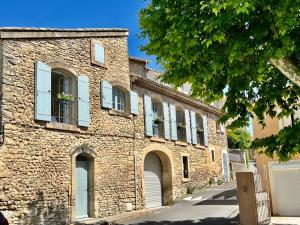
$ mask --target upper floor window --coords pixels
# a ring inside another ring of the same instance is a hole
[[[197,114],[196,118],[197,128],[197,144],[204,146],[205,145],[204,140],[204,130],[203,119],[201,115]]]
[[[153,125],[152,123],[153,131],[153,136],[159,137],[163,137],[163,120],[162,103],[161,105],[158,101],[152,100],[152,104],[153,118]]]
[[[185,118],[184,111],[182,109],[178,108],[176,110],[177,131],[177,139],[180,141],[186,141],[186,137]]]
[[[77,92],[76,83],[74,77],[58,72],[51,72],[51,98],[52,102],[51,113],[51,122],[57,122],[61,123],[74,124],[76,123],[77,113],[75,101],[77,98]]]
[[[113,87],[113,94],[112,92],[113,96],[112,95],[113,99],[113,109],[120,111],[125,112],[125,92],[119,88],[117,87]]]
[[[106,50],[104,45],[101,41],[97,40],[92,40],[91,43],[91,53],[92,63],[103,67],[106,67],[105,62],[106,64]]]
[[[89,78],[85,75],[74,76],[73,73],[69,72],[65,69],[52,69],[48,64],[38,61],[35,63],[35,119],[40,121],[55,122],[61,127],[58,123],[75,124],[84,127],[89,127]]]

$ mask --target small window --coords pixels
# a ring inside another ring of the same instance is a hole
[[[221,125],[219,121],[216,121],[216,132],[221,132]]]
[[[215,151],[213,150],[211,150],[211,161],[214,162],[215,162]]]
[[[152,101],[153,120],[153,125],[152,123],[153,129],[153,136],[160,137],[162,138],[163,136],[163,128],[164,124],[163,123],[162,106],[159,102],[155,101]]]
[[[188,161],[188,157],[187,156],[183,156],[182,160],[183,158],[183,178],[189,178],[189,170]]]
[[[116,109],[114,110],[125,112],[125,92],[118,88],[114,87],[113,88],[113,109]]]
[[[100,40],[96,40],[92,39],[91,42],[91,62],[96,65],[106,68],[106,60],[107,62],[106,55],[106,47]]]
[[[178,141],[186,142],[184,141],[186,141],[186,137],[185,120],[184,111],[180,109],[179,108],[176,112],[177,128],[177,137]]]
[[[200,146],[204,146],[205,145],[204,140],[204,132],[203,119],[201,115],[197,115],[196,119],[197,125],[197,144],[202,145]]]

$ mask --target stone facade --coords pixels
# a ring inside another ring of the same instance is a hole
[[[134,60],[129,63],[128,52],[127,32],[122,30],[88,31],[63,31],[56,30],[42,31],[34,30],[27,34],[21,29],[12,31],[2,30],[4,38],[0,40],[0,72],[2,84],[1,114],[5,129],[4,142],[0,149],[0,210],[7,214],[11,224],[70,224],[76,220],[75,205],[76,188],[75,175],[75,160],[77,155],[84,154],[91,158],[90,207],[90,217],[99,218],[124,212],[130,209],[141,209],[145,207],[143,185],[143,165],[145,156],[148,152],[155,151],[162,155],[161,160],[164,165],[164,159],[169,162],[171,170],[166,169],[166,177],[170,178],[163,202],[168,204],[186,194],[188,185],[205,185],[210,177],[222,177],[221,151],[227,148],[226,135],[216,132],[216,121],[219,115],[174,99],[167,97],[168,101],[207,115],[208,119],[209,141],[208,148],[161,139],[145,137],[143,96],[146,92],[159,98],[166,97],[132,83],[130,74]],[[75,77],[84,74],[89,77],[90,115],[90,124],[88,128],[73,126],[54,125],[34,119],[35,97],[35,61],[47,63],[52,68],[70,72]],[[128,114],[119,114],[111,110],[101,108],[101,99],[100,84],[103,79],[116,84],[127,90],[135,89],[139,97],[139,114],[136,116]],[[91,63],[91,39],[101,41],[106,47],[106,68]],[[190,179],[182,180],[182,155],[189,156]],[[212,164],[208,151],[212,147],[216,152],[216,161]],[[147,71],[146,67],[135,71]]]

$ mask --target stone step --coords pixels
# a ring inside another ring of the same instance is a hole
[[[97,219],[91,218],[86,219],[77,221],[72,225],[114,225],[118,224],[118,221],[122,221],[146,215],[153,213],[153,212],[158,209],[153,208],[155,209],[145,209],[134,211],[128,212],[113,216],[102,218]]]

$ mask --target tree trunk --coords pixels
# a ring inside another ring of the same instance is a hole
[[[297,85],[300,86],[300,73],[299,69],[292,64],[288,59],[284,58],[282,59],[272,59],[270,60],[271,64],[277,68],[280,72]]]

